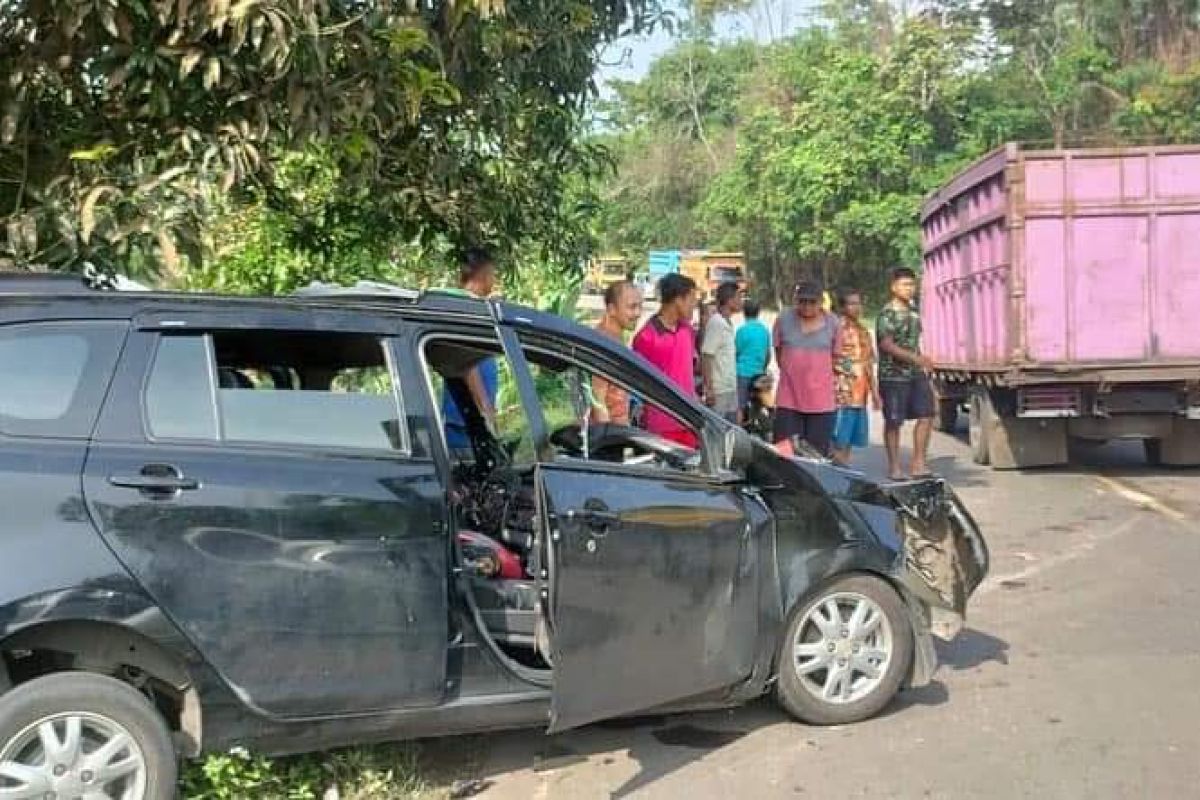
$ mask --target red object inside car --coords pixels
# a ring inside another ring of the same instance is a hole
[[[526,577],[520,560],[517,554],[492,538],[474,531],[459,531],[458,541],[466,559],[480,564],[482,572],[489,577],[518,580]],[[484,561],[492,561],[492,565],[484,567]]]

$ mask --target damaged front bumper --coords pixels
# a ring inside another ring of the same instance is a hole
[[[897,523],[903,544],[905,567],[900,579],[912,596],[927,608],[928,631],[944,640],[952,640],[964,626],[967,600],[987,575],[989,564],[989,554],[983,535],[962,502],[943,479],[934,478],[882,487],[897,511]]]

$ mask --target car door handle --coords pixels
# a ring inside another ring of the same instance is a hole
[[[198,490],[201,484],[197,479],[184,476],[181,470],[171,465],[149,464],[142,468],[137,475],[113,475],[108,478],[109,483],[115,487],[130,488],[149,493],[162,493]]]
[[[569,521],[577,520],[594,529],[601,529],[619,525],[621,520],[618,514],[603,509],[585,508],[581,510],[569,509],[566,515]]]

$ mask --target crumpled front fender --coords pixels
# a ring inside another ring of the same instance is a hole
[[[914,596],[927,604],[930,612],[930,632],[946,641],[955,637],[964,624],[967,600],[986,576],[989,565],[989,554],[982,532],[961,501],[943,479],[934,478],[881,487],[895,506],[904,549],[905,570],[900,577],[905,586]]]

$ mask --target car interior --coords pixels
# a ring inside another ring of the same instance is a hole
[[[455,551],[478,626],[499,652],[521,667],[547,677],[553,663],[538,601],[537,575],[539,558],[536,504],[533,469],[537,459],[530,433],[529,410],[522,406],[507,363],[497,342],[432,339],[425,342],[424,357],[436,401],[440,407],[448,394],[463,416],[471,448],[452,450],[452,508],[456,526]],[[693,470],[699,466],[699,454],[637,427],[590,423],[590,376],[582,367],[547,351],[525,350],[541,407],[540,411],[550,429],[551,458],[601,460],[652,469]],[[500,376],[494,424],[488,422],[475,404],[467,381],[468,373],[486,358],[498,359]]]

